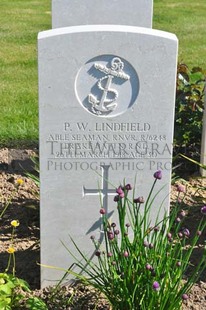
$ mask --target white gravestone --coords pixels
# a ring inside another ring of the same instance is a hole
[[[204,109],[203,120],[202,136],[201,143],[201,164],[206,166],[206,108]],[[200,171],[201,175],[204,177],[206,177],[206,169],[201,168]],[[206,106],[206,90],[205,92],[205,108]]]
[[[41,263],[67,269],[74,261],[62,245],[61,240],[71,249],[70,234],[82,250],[92,255],[94,249],[90,239],[91,235],[99,236],[101,230],[100,205],[100,198],[111,219],[116,217],[116,204],[113,200],[116,188],[124,182],[134,184],[136,174],[136,196],[147,196],[153,181],[153,173],[161,168],[163,175],[162,181],[157,183],[157,190],[166,185],[156,199],[150,218],[155,219],[162,201],[164,201],[160,216],[169,211],[169,199],[172,153],[176,73],[177,61],[177,38],[173,34],[149,29],[127,26],[96,25],[94,26],[80,26],[56,29],[40,33],[38,39],[40,141],[41,210]],[[42,267],[41,275],[42,286],[54,283],[60,279],[64,272]]]
[[[152,28],[153,4],[153,0],[94,0],[52,0],[52,28],[58,28],[63,27],[80,25],[105,24],[127,25]]]

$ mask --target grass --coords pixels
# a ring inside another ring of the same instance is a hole
[[[36,48],[38,32],[44,30],[51,28],[51,23],[50,0],[0,0],[0,36],[1,40],[0,59],[0,70],[1,74],[0,85],[0,146],[26,146],[38,143],[38,101],[37,66],[37,52]],[[154,0],[154,17],[153,28],[159,29],[175,33],[179,39],[179,61],[185,62],[191,68],[195,66],[205,67],[206,42],[205,29],[206,0],[194,0],[181,1],[175,0]]]
[[[174,33],[176,34],[179,40],[179,61],[187,64],[190,68],[199,66],[206,69],[205,59],[206,51],[206,21],[205,17],[206,7],[206,0],[181,0],[183,1],[175,0],[154,0],[154,13],[153,28],[159,29]]]
[[[37,32],[50,28],[51,18],[50,11],[50,1],[12,0],[14,1],[0,0],[0,35],[1,39],[0,62],[1,79],[0,84],[0,107],[1,111],[0,116],[0,145],[28,146],[37,143],[38,139],[38,101],[37,72]]]

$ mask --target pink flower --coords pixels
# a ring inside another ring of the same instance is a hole
[[[178,233],[179,238],[182,238],[183,237],[183,233],[181,232]]]
[[[119,195],[123,193],[124,193],[124,192],[121,186],[120,186],[116,189],[116,193]]]
[[[143,243],[144,248],[145,247],[149,247],[149,245],[148,241],[145,240]]]
[[[109,240],[113,240],[114,238],[114,233],[112,232],[108,232],[108,234],[107,235]]]
[[[116,190],[116,192],[119,196],[120,198],[124,198],[124,191],[122,187],[120,185]]]
[[[148,270],[152,270],[153,269],[151,265],[147,263],[146,266],[147,271]]]
[[[172,234],[170,233],[171,232],[167,233],[167,238],[170,239],[172,238]]]
[[[186,216],[186,212],[183,210],[181,210],[180,215],[181,217],[185,217]]]
[[[178,192],[182,192],[185,193],[186,189],[185,191],[185,186],[184,186],[180,184],[177,185],[177,190]]]
[[[183,294],[182,296],[182,300],[186,300],[190,297],[186,294]]]
[[[124,251],[123,255],[124,257],[128,257],[129,255],[130,254],[126,251]]]

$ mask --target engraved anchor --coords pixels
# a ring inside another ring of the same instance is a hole
[[[106,74],[107,75],[103,77],[97,82],[97,87],[103,92],[101,97],[100,100],[95,96],[93,94],[89,94],[88,96],[88,100],[92,105],[92,109],[93,113],[100,115],[102,114],[106,114],[112,111],[117,107],[117,103],[116,101],[118,97],[118,93],[116,89],[111,88],[112,81],[114,77],[116,77],[125,80],[129,80],[130,76],[124,72],[123,73],[124,64],[122,60],[118,57],[114,57],[111,62],[111,67],[109,68],[106,66],[101,64],[95,63],[94,65],[95,69],[96,69]],[[109,92],[111,97],[111,93],[113,97],[113,98],[106,98]],[[101,82],[106,81],[105,85]]]

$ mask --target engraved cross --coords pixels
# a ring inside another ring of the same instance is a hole
[[[83,196],[92,195],[101,195],[101,198],[102,206],[106,211],[107,214],[108,212],[108,196],[111,195],[116,195],[116,190],[114,189],[110,189],[109,190],[108,185],[109,169],[110,165],[101,165],[102,171],[102,179],[101,188],[95,189],[88,189],[83,186]]]

